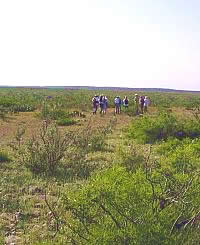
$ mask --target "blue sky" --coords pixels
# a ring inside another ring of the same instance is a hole
[[[153,87],[195,90],[200,90],[200,44],[200,1],[193,0],[85,0],[3,0],[0,3],[0,85],[61,85],[110,86],[133,87]]]

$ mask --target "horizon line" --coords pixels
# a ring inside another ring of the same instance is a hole
[[[127,87],[109,86],[96,86],[78,85],[42,85],[44,86],[36,85],[0,85],[0,88],[4,87],[11,88],[53,88],[51,87],[60,88],[88,88],[105,89],[122,89],[139,90],[163,90],[176,91],[193,92],[200,92],[199,90],[191,90],[185,89],[187,90],[181,89],[176,89],[166,88],[148,87]]]

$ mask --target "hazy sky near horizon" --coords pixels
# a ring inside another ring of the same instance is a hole
[[[140,87],[150,88],[152,87],[194,90],[200,90],[200,0],[84,0],[0,0],[0,85],[41,85],[59,86],[68,85],[103,86]]]

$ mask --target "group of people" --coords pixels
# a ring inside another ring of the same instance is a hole
[[[147,109],[151,102],[149,98],[147,97],[149,96],[140,96],[137,94],[135,94],[134,103],[135,101],[136,109],[136,114],[142,114],[148,111],[147,110]]]
[[[96,95],[92,98],[93,110],[93,114],[96,114],[99,107],[100,109],[100,114],[106,114],[106,113],[108,106],[108,98],[104,95],[99,95],[101,96]],[[145,112],[147,112],[147,109],[150,104],[151,103],[149,98],[146,96],[140,96],[137,94],[135,94],[134,101],[136,109],[136,113],[137,115],[142,114]],[[127,96],[125,96],[123,100],[119,97],[121,96],[116,96],[114,100],[115,108],[115,112],[116,114],[120,114],[121,112],[121,106],[123,105],[125,109],[127,109],[129,105],[129,100]]]
[[[98,109],[99,106],[100,108],[100,113],[102,114],[106,114],[106,113],[108,106],[108,100],[106,96],[104,95],[99,95],[101,96],[95,95],[92,100],[93,106],[93,114],[97,114],[96,113]]]
[[[121,96],[117,96],[117,98],[116,96],[114,100],[115,108],[115,112],[116,114],[120,114],[121,112],[121,108],[122,104],[127,110],[129,102],[129,101],[126,95],[122,101],[120,97]]]

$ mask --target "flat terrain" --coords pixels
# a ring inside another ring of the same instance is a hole
[[[85,91],[62,91],[45,90],[41,91],[22,91],[18,94],[12,91],[0,97],[2,106],[10,110],[0,122],[0,154],[7,152],[10,161],[0,160],[0,244],[39,245],[84,244],[96,244],[95,242],[81,243],[81,237],[77,235],[76,230],[79,226],[81,232],[92,241],[107,234],[107,239],[118,239],[118,235],[122,236],[118,241],[123,241],[124,234],[132,239],[143,239],[140,244],[147,244],[145,238],[148,236],[152,237],[152,244],[156,244],[156,237],[164,237],[165,241],[172,237],[172,242],[167,244],[183,244],[180,236],[186,236],[184,232],[171,234],[172,229],[176,224],[176,220],[180,215],[180,221],[197,217],[199,204],[199,179],[197,174],[199,169],[200,127],[194,112],[200,112],[195,106],[198,100],[197,95],[151,94],[153,102],[145,118],[141,115],[135,116],[133,97],[133,92],[129,95],[130,105],[128,113],[123,110],[120,115],[115,115],[112,102],[115,95],[111,90],[108,94],[111,103],[106,115],[92,114],[91,99],[93,92]],[[41,144],[40,132],[41,128],[51,121],[42,120],[46,102],[49,115],[53,117],[55,112],[57,122],[65,116],[77,110],[83,115],[73,115],[72,119],[77,123],[69,126],[57,126],[63,137],[67,132],[73,136],[77,136],[77,147],[66,144],[66,150],[64,156],[51,174],[46,166],[35,173],[26,163],[31,159],[33,164],[42,163],[41,159],[50,159],[52,151],[57,155],[57,147],[49,148],[48,142],[36,151],[28,152],[28,140],[34,136],[37,143]],[[81,208],[84,202],[87,212],[94,212],[99,209],[93,202],[91,195],[95,194],[99,201],[103,200],[104,208],[95,215],[95,223],[90,223],[90,214],[85,224],[95,232],[91,235],[78,220],[73,208],[66,211],[65,199],[69,195],[77,194],[76,198],[71,200],[74,205]],[[180,140],[176,138],[176,124],[182,130],[186,130],[190,138]],[[35,107],[34,111],[14,113],[12,111],[16,104],[22,111],[27,105]],[[25,130],[20,139],[21,146],[16,150],[10,145],[17,144],[18,130]],[[119,226],[116,220],[131,227],[129,231]],[[162,211],[161,207],[161,199],[170,200]],[[135,214],[138,218],[135,223],[131,220]],[[68,236],[77,238],[73,244]],[[140,136],[145,141],[141,143],[137,141]],[[91,181],[97,176],[97,185]],[[186,123],[186,128],[181,124],[182,120]],[[47,101],[47,96],[51,96],[54,98]],[[196,233],[195,241],[197,241],[199,232]],[[93,193],[93,185],[98,191]],[[132,133],[131,137],[126,136],[128,132]],[[125,244],[122,242],[117,242],[111,244]],[[105,225],[112,228],[109,232]],[[186,212],[182,215],[182,206]],[[125,91],[119,96],[124,97]],[[154,239],[154,234],[155,228],[157,232]],[[116,206],[110,206],[114,201]],[[137,234],[143,233],[143,238]],[[164,140],[160,136],[167,136]],[[190,182],[194,177],[194,183]],[[180,189],[185,191],[179,193]],[[38,154],[42,158],[37,158]],[[122,172],[122,176],[117,175]],[[86,197],[81,196],[85,193]],[[26,97],[26,93],[30,94]],[[116,181],[119,177],[120,181]]]
[[[16,134],[18,128],[25,128],[26,133],[24,134],[25,138],[28,138],[36,134],[37,134],[38,130],[41,126],[43,122],[42,120],[37,117],[37,113],[33,112],[21,112],[18,114],[14,114],[16,115],[9,116],[4,120],[0,120],[0,145],[4,146],[12,141]],[[78,118],[79,121],[77,125],[70,126],[66,126],[58,127],[65,131],[70,129],[71,130],[77,130],[83,128],[87,125],[90,124],[92,128],[96,128],[104,126],[106,126],[109,121],[113,119],[116,119],[116,128],[119,129],[129,124],[129,123],[132,119],[131,117],[126,114],[122,112],[122,113],[118,115],[114,115],[114,108],[109,108],[106,115],[102,115],[98,113],[95,115],[89,112],[85,112],[86,118]]]

